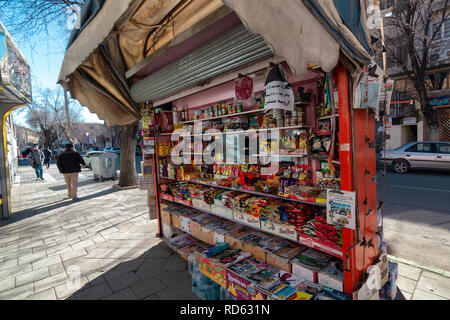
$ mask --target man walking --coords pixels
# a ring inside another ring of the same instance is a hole
[[[34,144],[36,145],[33,145],[32,149],[28,157],[29,157],[31,164],[31,165],[35,170],[36,175],[37,177],[36,181],[43,180],[44,180],[43,175],[43,168],[42,163],[45,157],[43,153],[38,147],[38,145]]]
[[[59,172],[63,174],[67,186],[68,192],[68,197],[74,201],[78,201],[77,194],[78,173],[81,172],[81,166],[85,167],[85,163],[83,159],[78,152],[73,150],[73,145],[69,143],[65,145],[65,151],[58,156],[57,161],[57,165]]]
[[[52,152],[51,152],[49,148],[45,148],[43,151],[45,157],[44,160],[44,164],[47,168],[48,170],[50,166]]]

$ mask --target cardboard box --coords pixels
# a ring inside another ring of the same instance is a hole
[[[339,279],[334,277],[333,276],[323,272],[319,272],[318,275],[318,283],[328,287],[339,291],[343,291],[344,290],[343,283],[343,279]]]
[[[170,213],[166,210],[165,209],[161,209],[161,219],[162,223],[168,225],[168,226],[172,225],[171,221],[171,217]]]
[[[192,205],[195,209],[196,208],[207,211],[211,211],[211,206],[202,200],[200,199],[193,199],[192,201]]]
[[[225,235],[235,229],[236,225],[232,222],[218,218],[218,220],[212,223],[202,226],[202,238],[201,240],[209,244],[214,245],[216,241],[221,240],[222,242],[226,242]]]
[[[252,232],[252,230],[251,229],[244,226],[238,226],[238,227],[225,235],[225,242],[229,243],[231,248],[238,249],[243,249],[243,244],[241,240],[238,240],[242,237]]]
[[[266,257],[267,253],[262,249],[256,246],[251,243],[242,243],[243,251],[248,252],[250,252],[253,258],[262,262],[266,263],[267,259]]]
[[[318,271],[320,270],[310,267],[306,266],[302,264],[297,263],[296,261],[292,261],[292,273],[297,276],[311,282],[316,283],[318,282]]]
[[[207,213],[194,217],[191,221],[191,234],[195,237],[203,241],[204,241],[203,238],[202,227],[217,220],[218,218],[209,214],[205,214]]]
[[[211,207],[211,212],[215,214],[223,217],[229,219],[234,219],[233,212],[232,210],[227,207],[215,204],[212,204]]]
[[[234,219],[235,220],[250,226],[254,228],[261,229],[260,219],[252,216],[252,215],[245,213],[241,211],[233,211]]]
[[[298,240],[298,233],[295,229],[295,226],[288,224],[282,224],[266,219],[264,219],[260,221],[261,229],[284,238],[296,241]]]
[[[280,268],[280,269],[290,273],[292,273],[292,265],[289,261],[289,260],[284,259],[273,254],[268,253],[266,256],[267,264]]]
[[[175,214],[171,213],[171,220],[172,226],[176,228],[181,230],[181,223],[180,216]]]

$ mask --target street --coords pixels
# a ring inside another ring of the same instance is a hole
[[[385,240],[388,244],[388,254],[413,261],[426,265],[450,271],[450,172],[417,170],[403,175],[388,171],[386,178],[386,199],[384,222],[384,230]],[[382,180],[381,176],[378,180],[378,195],[381,200],[382,188]]]

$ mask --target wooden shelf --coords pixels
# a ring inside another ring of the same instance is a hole
[[[194,123],[196,122],[207,121],[225,118],[238,116],[254,114],[264,112],[264,109],[255,109],[257,110],[253,110],[241,112],[230,114],[214,117],[209,118],[192,120],[181,122],[179,123],[182,124]]]
[[[337,117],[339,117],[339,114],[334,114],[336,115],[331,115],[317,118],[317,120],[326,120],[331,119]]]
[[[343,252],[335,248],[322,244],[316,239],[303,234],[298,233],[299,235],[299,240],[293,240],[292,238],[286,237],[280,234],[263,229],[259,228],[249,224],[229,218],[223,216],[210,211],[195,207],[186,205],[179,202],[164,199],[164,201],[172,202],[189,207],[198,211],[216,216],[232,222],[238,223],[245,226],[261,232],[271,234],[290,241],[310,247],[323,252],[334,256],[338,258],[343,259]]]
[[[269,197],[277,199],[296,202],[306,204],[313,205],[321,207],[326,207],[326,204],[324,204],[313,202],[302,200],[287,197],[283,197],[271,194],[264,193],[253,191],[243,189],[239,189],[228,187],[211,184],[195,181],[190,181],[184,180],[182,181],[166,177],[160,176],[162,178],[175,181],[182,182],[191,183],[205,186],[214,187],[226,190],[233,191],[241,192],[255,195],[263,197]]]

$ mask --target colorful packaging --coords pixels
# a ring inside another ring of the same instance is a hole
[[[380,289],[379,293],[381,298],[389,300],[395,300],[397,293],[398,268],[398,264],[394,262],[388,261],[388,262],[389,273],[388,280],[384,286]]]

